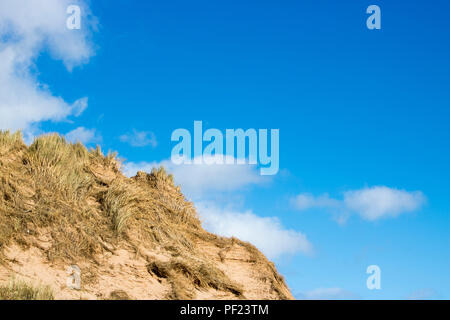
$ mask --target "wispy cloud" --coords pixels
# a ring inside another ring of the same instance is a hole
[[[314,208],[324,209],[337,216],[340,222],[344,222],[347,217],[351,214],[357,214],[367,221],[374,221],[382,218],[395,217],[402,214],[418,210],[426,202],[426,198],[421,191],[413,191],[411,192],[383,186],[376,186],[374,187],[369,187],[357,190],[348,190],[343,193],[343,198],[339,200],[331,198],[326,194],[315,196],[311,194],[305,193],[297,195],[292,201],[295,208],[302,211]]]
[[[22,0],[5,0],[0,2],[0,129],[9,129],[36,130],[36,125],[44,121],[61,121],[70,116],[79,116],[87,106],[87,98],[81,98],[72,103],[66,102],[63,98],[55,96],[51,93],[47,86],[39,82],[31,70],[35,68],[35,60],[43,50],[47,50],[53,58],[62,61],[69,71],[76,66],[87,62],[94,53],[90,39],[94,24],[92,19],[89,19],[89,9],[82,0],[78,3],[83,7],[83,30],[68,30],[65,26],[67,16],[66,8],[72,1],[66,0],[32,1]]]
[[[313,246],[304,234],[300,232],[284,228],[277,217],[261,217],[255,214],[251,210],[241,212],[230,209],[220,208],[214,204],[206,202],[197,202],[196,207],[205,229],[213,233],[229,237],[233,236],[245,241],[250,242],[263,252],[269,259],[274,259],[287,254],[295,254],[299,252],[308,255],[313,253]]]
[[[137,131],[133,129],[134,130],[130,133],[124,134],[119,137],[120,141],[127,143],[134,147],[144,147],[149,145],[153,147],[157,147],[157,140],[155,135],[153,132],[143,131]]]
[[[312,208],[338,208],[341,206],[341,202],[338,200],[330,198],[328,194],[324,194],[317,197],[309,193],[304,193],[296,196],[293,200],[295,207],[299,210],[306,210]]]
[[[80,142],[84,144],[95,143],[99,143],[103,140],[102,139],[101,135],[94,129],[87,129],[83,127],[79,127],[65,134],[65,137],[67,141],[75,143],[76,142]]]

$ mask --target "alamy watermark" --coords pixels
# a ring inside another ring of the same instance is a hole
[[[81,29],[81,10],[80,6],[76,5],[69,5],[67,8],[66,13],[69,15],[66,21],[66,25],[69,30],[77,30]],[[381,8],[377,5],[371,5],[366,8],[366,13],[371,15],[366,19],[366,25],[369,30],[375,30],[373,29],[380,30],[381,28]]]
[[[370,31],[375,29],[380,30],[381,28],[381,10],[379,6],[375,5],[371,5],[367,8],[366,12],[367,14],[371,14],[367,19],[366,23],[367,27]]]
[[[69,16],[66,20],[66,27],[70,30],[80,30],[81,28],[81,8],[77,5],[69,5],[67,8],[66,12]]]
[[[366,285],[369,290],[375,290],[373,289],[380,290],[381,288],[381,270],[379,266],[377,265],[371,265],[367,267],[366,273],[371,275],[367,278]]]
[[[69,289],[80,290],[81,288],[81,272],[80,268],[76,265],[72,265],[67,268],[66,272],[68,276],[66,280],[66,285]]]
[[[203,133],[203,125],[202,121],[194,121],[193,141],[190,131],[182,128],[174,130],[171,136],[171,141],[179,142],[172,149],[171,159],[174,164],[222,164],[226,165],[233,164],[241,164],[260,165],[260,175],[274,175],[278,173],[279,169],[279,129],[270,129],[270,145],[268,141],[269,137],[269,131],[266,129],[248,129],[244,131],[243,129],[226,129],[224,134],[219,129],[208,129]],[[204,148],[203,144],[204,142],[208,143]]]

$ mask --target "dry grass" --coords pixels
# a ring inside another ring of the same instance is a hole
[[[228,278],[223,272],[207,261],[198,261],[194,258],[176,257],[167,262],[153,261],[147,265],[147,270],[153,274],[160,278],[168,279],[172,286],[172,291],[169,298],[176,299],[192,299],[194,289],[204,289],[211,288],[232,293],[239,298],[243,295],[243,291],[242,287],[228,279]]]
[[[0,300],[53,300],[54,296],[51,288],[47,286],[33,286],[29,284],[24,281],[15,279],[13,277],[8,285],[0,286]]]
[[[21,131],[14,132],[16,133],[11,134],[10,131],[0,131],[0,145],[3,149],[2,150],[3,152],[8,149],[9,150],[18,149],[25,146],[24,145]]]
[[[127,220],[131,217],[136,210],[136,204],[139,200],[138,194],[137,194],[127,185],[122,183],[115,181],[105,192],[102,197],[102,206],[104,210],[112,220],[114,230],[120,233],[123,231],[127,224]]]
[[[21,135],[2,132],[0,136],[0,150],[14,150],[16,152],[0,153],[0,250],[9,244],[12,240],[24,246],[29,246],[29,236],[37,235],[40,229],[51,227],[51,237],[55,244],[46,252],[50,260],[61,258],[73,260],[77,257],[91,257],[101,249],[98,243],[98,235],[109,236],[108,231],[112,229],[113,222],[102,212],[97,210],[88,199],[94,199],[101,191],[94,175],[90,172],[90,168],[100,162],[104,164],[111,160],[99,155],[97,150],[88,151],[83,145],[67,143],[63,138],[56,134],[39,137],[27,148],[19,139]]]
[[[109,296],[109,300],[131,300],[129,296],[125,291],[121,290],[114,290],[116,291],[112,291]]]
[[[61,196],[71,200],[78,199],[82,199],[90,189],[94,183],[93,178],[87,171],[87,167],[90,162],[90,155],[87,149],[79,143],[73,144],[69,144],[60,136],[55,134],[37,138],[29,148],[24,160],[31,174],[35,175],[36,179],[43,180],[52,185],[53,188],[61,192]]]

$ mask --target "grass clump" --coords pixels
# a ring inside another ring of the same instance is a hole
[[[111,292],[109,296],[109,300],[131,300],[131,299],[127,293],[125,291],[121,290],[115,290]]]
[[[25,160],[31,173],[37,176],[36,178],[48,183],[56,190],[60,191],[64,197],[71,199],[78,199],[86,194],[94,183],[92,175],[88,171],[88,166],[90,163],[90,156],[88,150],[80,143],[71,144],[66,142],[64,138],[57,134],[52,134],[38,137],[28,149]]]
[[[139,198],[136,190],[132,190],[128,185],[115,181],[107,190],[104,194],[102,198],[103,209],[107,212],[108,215],[112,220],[114,230],[119,233],[122,233],[127,224],[128,219],[136,212],[136,204],[139,200]]]
[[[173,185],[174,183],[173,175],[172,174],[168,174],[163,166],[158,167],[160,168],[153,168],[151,173],[157,180]]]
[[[99,164],[106,171],[110,170],[115,174],[111,168],[104,163],[113,162],[103,156],[99,150],[93,150],[89,152],[81,143],[71,144],[58,134],[52,134],[39,137],[28,147],[22,142],[20,133],[12,134],[1,132],[0,137],[0,150],[4,150],[13,144],[24,146],[16,152],[0,153],[0,261],[3,250],[12,240],[26,248],[34,241],[28,237],[38,234],[44,228],[49,228],[52,246],[45,251],[51,261],[57,258],[70,259],[83,256],[90,257],[99,251],[100,247],[98,240],[99,235],[108,237],[109,226],[113,222],[102,212],[97,209],[96,198],[105,186],[98,183],[96,178],[91,169]]]
[[[29,284],[22,280],[12,279],[8,284],[0,287],[0,300],[54,300],[53,290],[48,286],[33,286]]]
[[[6,147],[11,149],[18,148],[24,146],[21,130],[14,133],[12,133],[9,131],[4,131],[0,130],[0,146],[6,148]]]
[[[174,299],[193,299],[193,289],[205,289],[210,288],[230,292],[238,297],[243,297],[243,288],[232,281],[220,270],[213,265],[205,261],[197,261],[194,257],[188,258],[178,257],[172,258],[169,262],[153,261],[147,265],[148,272],[153,274],[160,278],[168,279],[172,286],[172,291],[169,298]]]

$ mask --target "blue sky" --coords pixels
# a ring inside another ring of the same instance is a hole
[[[450,129],[450,33],[447,2],[411,1],[183,1],[49,1],[54,7],[39,6],[20,0],[0,10],[0,85],[1,128],[23,129],[28,136],[56,131],[91,145],[100,144],[104,150],[116,150],[125,160],[129,172],[163,164],[173,171],[190,199],[194,200],[207,228],[212,231],[249,238],[274,260],[297,298],[361,298],[365,299],[450,298],[450,200]],[[171,133],[178,128],[193,130],[193,120],[202,120],[205,128],[280,129],[280,173],[271,177],[260,177],[254,167],[226,168],[177,168],[168,161],[174,144],[170,139]],[[64,7],[71,3],[82,5],[82,30],[64,30],[66,15]],[[381,290],[368,290],[366,268],[374,264],[382,268]],[[371,3],[381,7],[381,30],[368,30],[366,9]],[[367,219],[377,207],[379,218]],[[248,230],[241,230],[238,221],[245,221]]]

